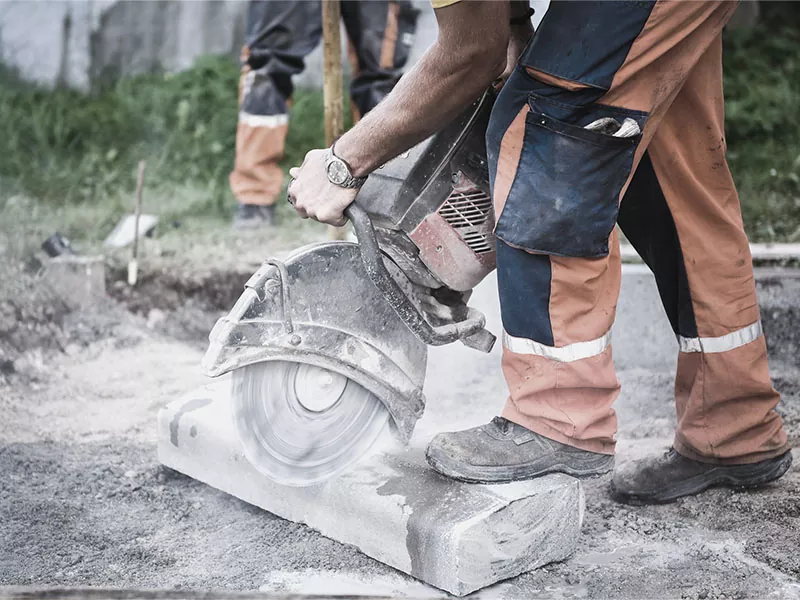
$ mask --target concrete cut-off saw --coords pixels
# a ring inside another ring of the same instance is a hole
[[[202,365],[209,377],[232,372],[232,399],[235,424],[246,458],[265,476],[283,485],[306,486],[324,481],[364,456],[388,426],[399,441],[408,442],[425,406],[423,391],[428,345],[442,345],[457,341],[486,353],[492,349],[496,337],[485,329],[485,316],[466,304],[473,288],[495,268],[494,214],[490,194],[484,135],[494,97],[489,92],[444,129],[374,172],[346,212],[359,243],[334,241],[303,246],[281,261],[268,259],[247,282],[243,293],[228,315],[219,320],[209,335],[210,345]]]

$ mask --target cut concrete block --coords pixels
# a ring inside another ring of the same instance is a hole
[[[423,443],[374,454],[346,472],[322,484],[301,489],[277,485],[258,473],[243,456],[229,410],[230,382],[227,378],[201,389],[164,408],[159,415],[159,460],[165,465],[284,518],[306,524],[334,540],[353,545],[366,554],[441,589],[460,596],[543,565],[569,557],[576,547],[583,517],[584,500],[581,482],[565,475],[553,475],[532,481],[490,486],[458,483],[432,472],[424,461]]]
[[[44,280],[71,309],[80,309],[90,307],[105,297],[105,268],[103,256],[82,256],[65,254],[50,259],[46,262],[44,270]]]

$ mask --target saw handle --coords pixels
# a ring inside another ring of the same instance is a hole
[[[476,339],[485,340],[480,346],[488,345],[488,348],[477,348],[489,352],[495,338],[484,329],[485,323],[485,316],[477,310],[468,307],[467,318],[462,321],[434,327],[425,318],[418,307],[405,294],[386,268],[377,240],[371,218],[363,208],[353,203],[345,209],[344,214],[352,224],[359,244],[362,261],[370,279],[382,293],[391,307],[410,330],[422,341],[429,345],[438,346],[461,340],[466,344],[475,347]],[[487,340],[486,333],[493,339]]]

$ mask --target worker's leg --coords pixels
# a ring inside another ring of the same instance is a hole
[[[707,462],[753,462],[782,453],[786,448],[786,436],[775,408],[780,398],[770,382],[748,243],[743,227],[738,197],[725,158],[721,89],[719,44],[714,44],[671,107],[654,138],[621,205],[619,223],[625,234],[654,272],[667,315],[679,342],[679,358],[675,389],[678,424],[674,446],[681,454]]]
[[[242,53],[242,72],[240,84],[240,109],[236,140],[236,155],[234,169],[230,176],[231,189],[239,204],[236,224],[243,227],[256,225],[272,212],[261,207],[273,205],[283,185],[283,173],[277,163],[283,155],[288,125],[288,111],[287,102],[293,91],[291,76],[300,73],[304,66],[304,58],[319,42],[321,34],[320,6],[318,2],[269,1],[251,1],[248,7],[246,27],[246,44]]]
[[[781,476],[792,462],[780,416],[774,410],[780,398],[770,382],[765,339],[762,333],[750,254],[735,186],[725,159],[724,118],[721,63],[721,39],[717,39],[699,61],[662,121],[622,203],[619,222],[627,236],[654,271],[663,303],[679,342],[679,357],[675,389],[678,424],[674,442],[675,454],[648,460],[629,471],[618,473],[614,481],[619,495],[639,500],[665,501],[721,483],[748,483],[754,476],[765,481]],[[669,481],[678,467],[691,473],[679,490]],[[713,474],[685,459],[719,466]]]
[[[523,130],[516,134],[513,122],[500,140],[488,140],[500,149],[494,184],[495,209],[498,216],[498,278],[505,331],[503,365],[510,397],[502,415],[522,426],[563,443],[594,452],[613,453],[616,418],[611,407],[619,389],[614,373],[609,334],[613,321],[621,277],[614,236],[609,251],[607,241],[616,221],[619,199],[667,109],[702,53],[719,34],[732,6],[719,3],[612,3],[553,3],[518,70],[498,100],[500,111],[513,114],[517,105]],[[584,127],[604,118],[635,121],[643,131],[640,136],[617,138]],[[509,246],[523,252],[539,254],[538,272],[508,262]],[[539,302],[532,303],[524,287],[542,287],[543,280],[548,289]],[[565,52],[556,42],[569,39],[583,47],[586,54]],[[519,136],[522,149],[516,161],[506,149],[514,146],[513,135]],[[582,33],[604,29],[607,24],[607,36]]]
[[[701,56],[717,39],[735,4],[720,2],[639,2],[553,2],[534,40],[498,98],[486,138],[498,225],[498,279],[505,332],[503,366],[509,389],[509,401],[502,416],[540,437],[590,453],[613,454],[616,421],[611,406],[618,390],[611,357],[609,333],[613,319],[619,283],[619,266],[612,234],[620,198],[663,117]],[[432,444],[439,455],[458,454],[448,475],[470,461],[486,460],[451,451],[454,445],[467,447],[480,437],[496,433],[476,430],[473,435],[458,434],[457,440],[442,438]],[[608,132],[591,128],[613,122],[639,125],[642,135],[629,135],[630,127]],[[568,52],[564,40],[582,51]],[[527,462],[537,464],[534,448]],[[516,440],[520,455],[529,451]]]
[[[415,31],[418,12],[408,0],[344,0],[342,4],[342,17],[354,51],[356,64],[350,89],[352,101],[357,111],[356,116],[363,116],[390,92],[399,79],[408,58]]]

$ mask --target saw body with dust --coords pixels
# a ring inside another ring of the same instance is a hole
[[[422,392],[427,360],[427,345],[442,345],[457,341],[489,353],[496,338],[484,328],[485,316],[465,304],[473,288],[495,268],[494,220],[485,147],[485,133],[493,99],[489,92],[446,128],[374,172],[346,212],[359,242],[334,241],[308,245],[293,252],[283,261],[267,260],[245,285],[245,290],[229,314],[214,325],[203,367],[210,377],[233,371],[233,410],[236,427],[248,460],[263,474],[285,485],[310,485],[327,479],[361,457],[388,426],[403,443],[408,441],[426,403]]]

